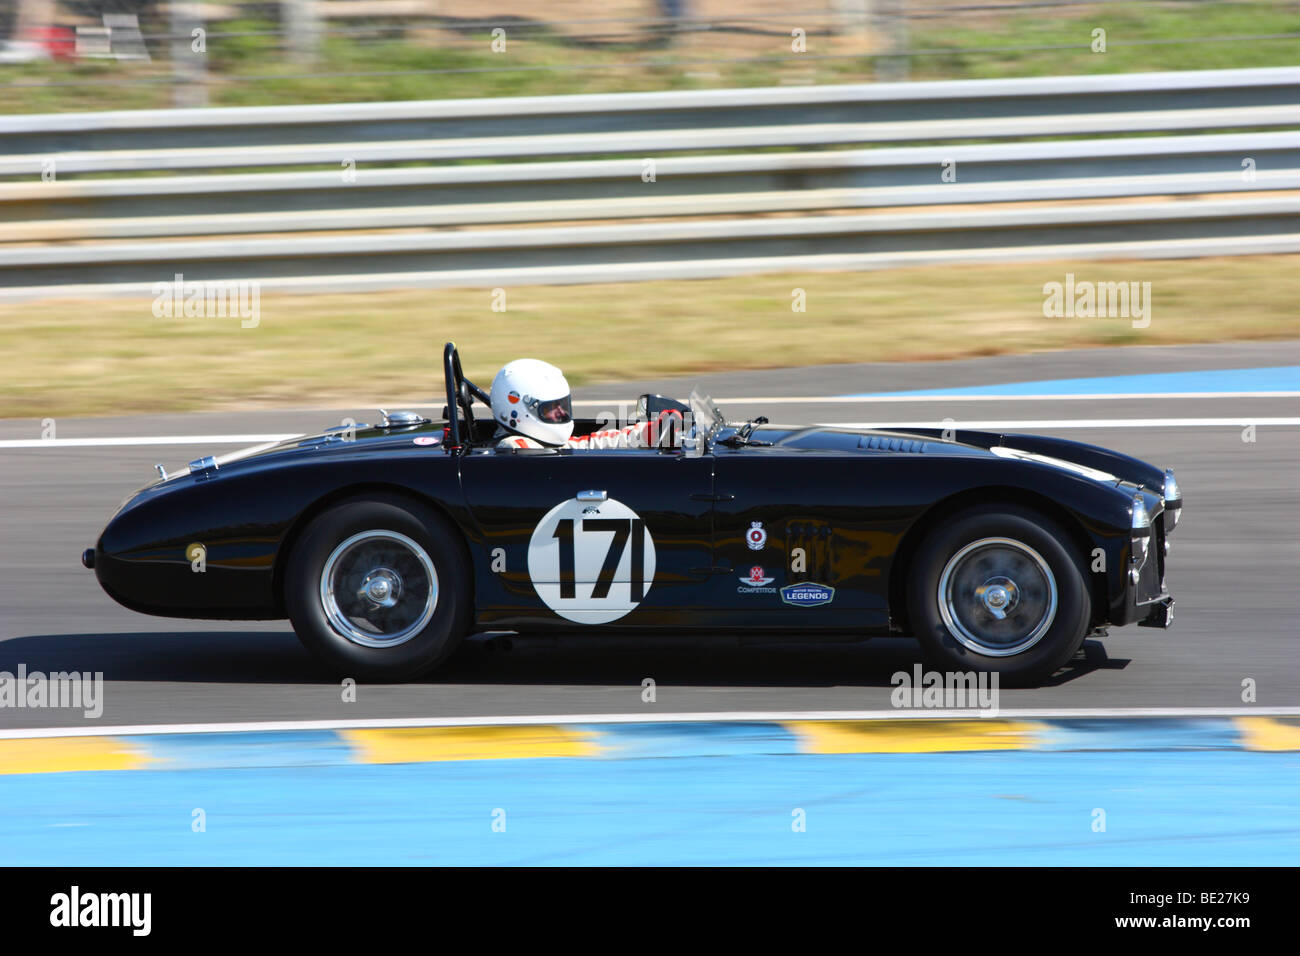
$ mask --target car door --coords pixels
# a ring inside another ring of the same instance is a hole
[[[714,601],[728,599],[739,609],[761,608],[772,623],[791,628],[848,628],[885,626],[888,620],[888,568],[904,527],[884,501],[872,502],[872,461],[857,454],[753,446],[718,450],[715,461],[715,563],[720,584],[713,585]]]
[[[712,458],[663,449],[559,450],[518,451],[481,448],[463,457],[461,472],[462,488],[482,539],[477,591],[480,620],[504,626],[541,623],[590,625],[671,626],[682,623],[712,565]]]

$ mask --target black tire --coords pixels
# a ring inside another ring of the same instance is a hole
[[[924,540],[911,565],[907,589],[910,619],[929,662],[940,670],[998,672],[999,682],[1012,686],[1038,685],[1074,657],[1090,629],[1091,599],[1084,566],[1071,540],[1054,521],[1034,511],[1009,504],[963,511],[945,520]],[[1055,610],[1049,615],[1051,588],[1044,564],[1055,588]],[[989,542],[1001,538],[1012,544]],[[1000,610],[1005,618],[994,619]]]
[[[471,583],[464,547],[457,532],[433,510],[403,498],[378,495],[337,504],[314,519],[292,549],[285,579],[285,604],[295,631],[306,648],[340,676],[375,682],[410,680],[434,668],[454,652],[469,627],[471,612]],[[330,578],[338,587],[338,594],[323,595],[322,576],[333,555]],[[386,591],[392,606],[372,602],[371,595]],[[349,616],[348,609],[359,609],[381,624],[373,626],[365,616]],[[357,582],[372,584],[363,597]],[[358,636],[350,638],[344,628],[350,628]]]

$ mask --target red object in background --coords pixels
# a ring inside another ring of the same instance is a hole
[[[67,28],[50,26],[33,28],[27,31],[23,40],[41,45],[55,60],[71,60],[75,57],[76,49],[76,41],[75,32]]]

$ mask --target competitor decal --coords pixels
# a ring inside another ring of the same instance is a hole
[[[739,594],[752,594],[761,593],[772,594],[776,592],[775,588],[769,586],[775,579],[766,575],[763,566],[752,566],[748,576],[739,579],[741,586],[736,590]]]

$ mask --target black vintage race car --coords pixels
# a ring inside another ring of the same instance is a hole
[[[386,414],[377,425],[343,426],[309,437],[191,463],[186,471],[164,475],[127,500],[83,559],[112,598],[138,612],[189,618],[290,620],[304,644],[343,676],[372,680],[409,679],[443,662],[467,633],[489,630],[785,632],[810,638],[828,634],[915,634],[934,663],[948,670],[996,671],[1005,683],[1039,682],[1070,660],[1090,632],[1117,625],[1169,626],[1173,602],[1165,587],[1165,558],[1183,502],[1172,472],[1105,449],[1055,438],[965,431],[777,427],[760,420],[728,425],[711,401],[694,393],[689,403],[643,395],[637,414],[662,426],[648,447],[611,450],[499,449],[491,418],[475,418],[474,403],[489,397],[464,376],[453,344],[443,352],[447,405],[440,422],[409,413]],[[596,420],[579,421],[575,435],[597,428]]]

